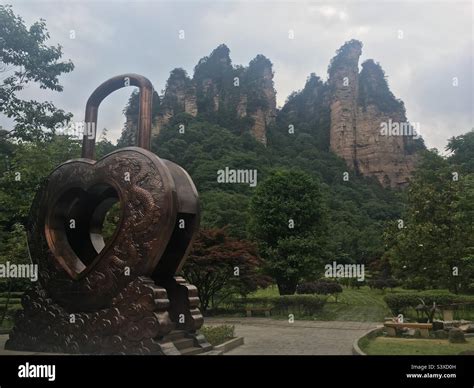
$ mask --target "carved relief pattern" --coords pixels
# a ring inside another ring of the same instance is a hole
[[[86,309],[106,305],[116,293],[135,277],[141,275],[149,275],[156,264],[156,255],[165,227],[169,222],[171,194],[165,189],[162,175],[150,158],[142,153],[119,152],[110,155],[93,165],[86,162],[78,162],[66,163],[55,170],[51,175],[44,191],[40,190],[36,199],[37,204],[32,208],[35,213],[30,218],[33,222],[28,226],[29,243],[33,259],[38,262],[40,274],[40,280],[48,292],[65,306],[82,306]],[[55,253],[48,246],[44,231],[45,226],[43,222],[47,217],[46,210],[65,188],[77,186],[86,188],[105,180],[110,181],[119,191],[122,198],[123,210],[121,223],[116,238],[104,248],[86,275],[78,280],[73,280],[55,258]],[[126,173],[130,180],[125,180]],[[130,269],[128,274],[126,268]]]
[[[15,327],[5,348],[18,350],[69,353],[120,354],[164,354],[159,341],[174,328],[167,311],[169,303],[165,289],[155,285],[151,279],[144,277],[138,277],[113,299],[111,307],[90,313],[82,313],[70,314],[48,297],[45,291],[37,287],[25,293],[22,300],[23,310],[19,310],[15,319]]]
[[[95,163],[85,159],[70,161],[58,167],[41,186],[32,204],[27,231],[31,256],[39,268],[39,284],[25,294],[22,301],[23,308],[15,318],[15,326],[6,345],[7,349],[18,350],[70,353],[109,354],[180,354],[168,334],[176,329],[186,333],[186,338],[192,338],[196,347],[206,351],[212,348],[202,335],[195,333],[203,325],[203,318],[198,308],[199,301],[196,287],[186,283],[183,278],[173,277],[157,284],[151,277],[166,247],[175,227],[177,210],[177,197],[173,179],[162,161],[150,152],[136,148],[128,148],[112,153]],[[62,255],[73,254],[63,235],[57,238],[57,247],[54,243],[54,234],[61,224],[52,226],[47,222],[62,195],[72,188],[85,191],[99,184],[106,184],[116,190],[121,206],[121,217],[115,234],[95,258],[74,278],[68,271],[69,262],[58,260]]]
[[[131,85],[140,87],[138,147],[122,148],[94,161],[95,138],[83,137],[83,158],[68,161],[57,167],[40,186],[31,206],[27,228],[28,250],[33,261],[38,267],[39,282],[22,296],[23,309],[16,313],[14,326],[5,347],[11,350],[69,353],[104,354],[192,354],[213,348],[201,335],[195,332],[204,322],[198,308],[197,288],[173,276],[185,259],[199,226],[199,202],[197,192],[191,179],[183,169],[169,161],[162,160],[150,151],[153,85],[145,77],[135,74],[126,74],[114,77],[101,84],[91,95],[86,106],[85,122],[96,124],[98,108],[102,100],[112,92],[125,86],[122,80],[129,78]],[[177,216],[183,213],[191,220],[181,234],[176,232]],[[108,216],[115,216],[115,210],[120,214],[113,234],[104,236],[109,231]],[[111,211],[117,202],[120,208]],[[185,353],[183,346],[191,347]]]

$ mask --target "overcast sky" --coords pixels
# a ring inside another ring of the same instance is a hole
[[[15,12],[23,17],[28,25],[40,18],[45,19],[51,36],[50,44],[62,44],[65,59],[71,59],[75,65],[74,71],[61,77],[64,93],[46,92],[30,85],[24,96],[54,102],[57,106],[73,113],[75,120],[83,120],[85,101],[96,86],[112,76],[128,72],[139,73],[149,78],[157,91],[163,90],[170,71],[176,67],[182,67],[191,75],[196,62],[223,42],[230,48],[233,64],[246,64],[258,54],[264,54],[273,62],[278,105],[282,105],[291,92],[302,88],[311,71],[326,80],[328,63],[336,51],[344,42],[353,38],[361,40],[364,44],[361,62],[370,58],[381,63],[393,93],[404,101],[409,121],[420,123],[427,146],[443,150],[449,137],[464,133],[473,128],[474,75],[473,56],[473,3],[469,1],[348,1],[344,2],[276,1],[111,1],[10,1]],[[121,89],[104,101],[99,112],[99,128],[108,128],[110,139],[118,139],[124,120],[122,112],[132,89]],[[10,123],[0,115],[0,124],[7,128]],[[294,30],[294,39],[288,39],[288,30]],[[184,30],[185,39],[179,39],[179,30]],[[75,39],[70,39],[70,31],[75,30]],[[458,86],[453,86],[453,77],[458,79]]]

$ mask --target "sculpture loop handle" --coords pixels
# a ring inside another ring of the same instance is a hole
[[[134,86],[139,87],[139,104],[138,127],[138,146],[148,150],[150,149],[151,135],[153,88],[151,82],[146,78],[137,74],[124,74],[109,79],[96,88],[87,101],[85,115],[85,124],[83,140],[82,154],[82,158],[95,159],[95,145],[98,111],[99,106],[105,98],[118,89],[129,86]]]

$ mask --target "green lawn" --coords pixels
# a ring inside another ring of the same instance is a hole
[[[462,352],[467,351],[474,352],[474,338],[467,338],[467,342],[462,344],[455,344],[451,343],[447,340],[435,339],[413,339],[386,337],[377,337],[373,339],[369,339],[365,338],[359,342],[359,345],[364,352],[369,355],[457,355]]]
[[[383,321],[384,317],[391,316],[390,311],[382,298],[387,294],[391,292],[390,290],[383,292],[379,290],[372,290],[368,287],[362,287],[359,289],[344,288],[343,293],[338,296],[337,303],[334,298],[330,297],[323,309],[311,318],[315,320],[323,320],[327,321],[331,320],[348,321],[373,322],[378,322]],[[266,289],[259,290],[248,297],[275,297],[279,296],[277,286],[273,286]],[[392,292],[407,292],[406,290],[396,289]]]
[[[385,318],[393,315],[384,300],[385,296],[392,293],[410,293],[415,291],[400,288],[388,289],[384,291],[369,288],[367,285],[358,289],[354,289],[343,287],[343,292],[339,294],[337,303],[333,297],[329,297],[328,301],[322,310],[310,317],[299,317],[299,319],[309,319],[331,321],[331,320],[346,321],[375,322],[382,322]],[[278,290],[276,286],[272,286],[265,289],[261,289],[249,295],[249,297],[257,297],[262,298],[279,296]],[[474,314],[472,310],[468,310],[455,312],[454,319],[473,319]],[[406,313],[405,317],[413,321],[417,320],[417,315],[415,310],[409,309]],[[277,316],[273,318],[284,318]],[[442,316],[436,316],[438,319]]]

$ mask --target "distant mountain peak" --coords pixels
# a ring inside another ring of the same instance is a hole
[[[153,131],[157,135],[163,126],[169,125],[174,117],[184,113],[193,117],[202,116],[207,121],[215,123],[234,131],[250,131],[254,138],[263,144],[267,144],[267,133],[273,124],[305,128],[319,135],[321,146],[343,158],[349,167],[359,174],[376,177],[383,186],[401,187],[407,184],[417,159],[415,151],[424,147],[422,140],[394,132],[386,135],[380,131],[384,123],[408,125],[403,102],[395,97],[389,88],[385,74],[380,64],[371,59],[363,62],[359,73],[359,60],[362,53],[362,42],[353,39],[345,43],[337,50],[328,67],[329,80],[325,83],[314,73],[310,74],[302,90],[291,94],[278,113],[276,107],[276,94],[273,81],[273,66],[270,60],[260,53],[246,66],[233,66],[230,56],[230,49],[222,43],[209,54],[199,60],[191,77],[182,69],[178,68],[171,71],[164,94],[160,97]],[[133,120],[128,117],[126,125],[133,127]]]

